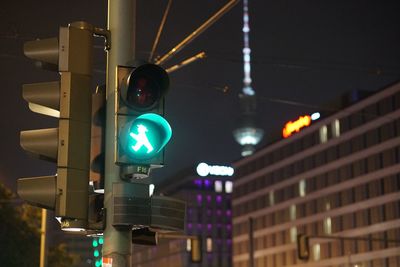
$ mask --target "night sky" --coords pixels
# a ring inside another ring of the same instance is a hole
[[[326,1],[250,0],[250,12],[253,86],[258,96],[259,125],[267,134],[261,146],[271,141],[271,136],[279,132],[286,121],[316,110],[313,106],[321,106],[351,89],[377,90],[400,79],[400,1]],[[170,66],[204,50],[208,57],[171,74],[171,87],[166,99],[166,116],[172,125],[173,137],[166,151],[166,167],[154,172],[156,182],[200,161],[218,164],[229,163],[240,158],[240,147],[235,143],[231,132],[237,125],[239,115],[237,94],[241,91],[243,73],[242,58],[242,3],[240,3],[213,26],[165,65]],[[2,115],[0,122],[0,180],[15,190],[17,178],[54,174],[54,164],[29,158],[19,146],[19,131],[39,128],[56,127],[58,121],[28,111],[27,103],[22,99],[22,84],[56,80],[59,74],[43,71],[34,67],[33,62],[23,56],[22,47],[25,40],[57,36],[58,26],[66,26],[69,22],[84,20],[100,27],[106,27],[106,1],[84,1],[80,0],[60,1],[5,1],[0,10],[0,111]],[[174,0],[157,52],[161,55],[169,50],[227,2],[227,0]],[[137,57],[147,59],[167,2],[155,0],[138,0],[137,25]],[[105,56],[101,48],[102,40],[98,38],[95,60],[94,84],[104,84]],[[276,99],[296,102],[296,105],[282,103]],[[220,89],[227,85],[230,89],[226,94]]]

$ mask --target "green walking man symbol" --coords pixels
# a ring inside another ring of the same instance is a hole
[[[144,146],[147,148],[147,153],[149,153],[153,151],[154,150],[152,145],[150,143],[148,138],[146,134],[147,131],[148,133],[148,129],[144,126],[140,124],[137,126],[138,133],[136,134],[131,132],[130,135],[132,138],[136,140],[136,143],[133,147],[132,145],[132,149],[136,152]]]

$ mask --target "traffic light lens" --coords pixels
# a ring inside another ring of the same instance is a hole
[[[92,241],[92,246],[95,247],[99,246],[98,245],[98,242],[95,240]]]
[[[135,77],[134,79],[130,79],[128,86],[126,100],[128,105],[134,108],[145,110],[153,107],[158,100],[160,96],[160,88],[158,84],[152,79],[144,76],[140,77]]]
[[[94,253],[94,257],[99,257],[100,254],[98,250],[95,250]]]
[[[103,244],[104,243],[104,239],[101,237],[100,237],[98,242],[100,243],[98,244]]]
[[[171,138],[172,132],[170,125],[165,119],[157,114],[151,113],[147,113],[138,117],[130,123],[127,123],[120,133],[120,144],[122,149],[132,158],[141,161],[150,159],[156,156],[168,142]]]

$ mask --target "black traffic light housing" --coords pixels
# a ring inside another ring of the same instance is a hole
[[[163,119],[164,115],[164,99],[169,87],[169,77],[166,71],[159,66],[145,63],[138,66],[119,66],[117,71],[118,79],[118,91],[116,95],[117,102],[116,115],[117,125],[115,135],[117,139],[115,150],[115,163],[121,166],[121,175],[122,179],[141,178],[148,177],[151,169],[164,166],[164,147],[171,135],[171,129],[168,123]],[[136,156],[129,149],[131,144],[129,139],[133,131],[138,130],[132,135],[145,135],[148,130],[133,128],[135,120],[149,114],[162,122],[159,126],[155,120],[149,123],[157,128],[163,130],[163,127],[169,128],[169,133],[160,134],[158,138],[167,138],[166,142],[161,141],[153,143],[156,147],[154,153],[149,156]]]

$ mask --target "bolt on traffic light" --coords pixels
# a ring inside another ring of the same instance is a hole
[[[23,85],[23,97],[28,103],[31,111],[45,115],[59,118],[57,128],[22,131],[20,135],[20,144],[23,149],[41,159],[57,162],[57,174],[52,176],[34,177],[18,179],[18,193],[21,198],[37,206],[55,210],[56,217],[75,219],[86,221],[88,212],[88,198],[91,112],[91,87],[92,63],[93,26],[84,22],[75,22],[66,27],[60,27],[58,37],[40,40],[29,41],[24,44],[24,53],[27,57],[36,61],[42,68],[59,72],[60,76],[60,81],[29,84]]]
[[[118,67],[118,81],[119,81],[117,101],[117,132],[116,163],[122,166],[122,176],[125,178],[132,178],[132,176],[139,178],[147,177],[151,168],[162,167],[164,162],[164,148],[172,136],[172,130],[168,122],[164,117],[164,98],[169,86],[169,79],[168,75],[164,69],[154,64],[146,64],[136,67]]]

